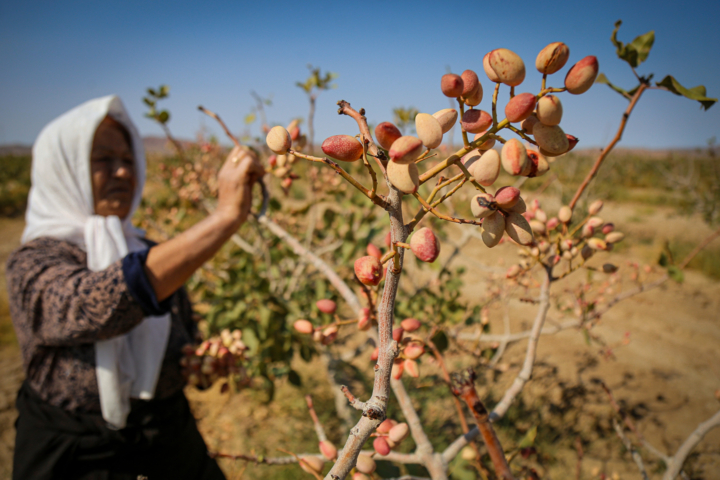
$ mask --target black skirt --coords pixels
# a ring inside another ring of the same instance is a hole
[[[198,430],[187,401],[182,391],[166,399],[134,403],[125,429],[110,430],[100,414],[82,414],[70,412],[45,402],[24,382],[17,396],[18,418],[16,422],[17,433],[14,453],[13,480],[116,480],[135,480],[141,475],[150,480],[172,479],[177,480],[226,480],[215,460],[208,456],[206,446]]]

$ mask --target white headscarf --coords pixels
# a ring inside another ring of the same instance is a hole
[[[119,98],[113,95],[91,100],[63,114],[44,128],[33,145],[32,181],[22,242],[26,243],[38,237],[52,237],[72,242],[87,252],[88,268],[93,271],[103,270],[129,253],[147,248],[141,240],[143,232],[133,227],[130,219],[140,202],[145,179],[145,158],[141,139]],[[170,331],[170,314],[147,317],[129,333],[108,340],[95,342],[97,380],[103,418],[113,427],[124,428],[130,408],[130,398],[153,399]],[[130,134],[134,152],[137,183],[130,213],[123,221],[116,216],[95,216],[91,178],[90,159],[94,135],[99,125],[107,115],[124,126]]]

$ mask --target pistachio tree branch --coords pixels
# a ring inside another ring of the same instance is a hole
[[[362,307],[358,298],[352,290],[337,274],[332,267],[331,267],[314,253],[306,248],[295,238],[286,231],[279,225],[271,220],[267,215],[258,217],[258,221],[289,246],[295,254],[303,258],[311,264],[322,274],[323,274],[343,298],[357,316],[359,315]]]
[[[516,480],[511,472],[501,445],[490,422],[490,416],[486,408],[478,395],[474,385],[475,375],[471,368],[462,374],[456,373],[452,375],[452,386],[454,394],[464,400],[474,417],[479,431],[482,436],[495,470],[496,475],[500,478],[506,480]]]
[[[508,128],[526,141],[536,146],[538,146],[537,142],[533,139],[528,136],[523,132],[519,129],[512,125],[508,125],[507,129]],[[528,177],[523,177],[526,178]]]
[[[674,480],[680,472],[687,457],[708,432],[713,429],[720,426],[720,410],[709,419],[699,424],[695,430],[689,435],[685,441],[671,458],[668,464],[668,468],[663,476],[663,480]]]
[[[471,220],[462,219],[443,214],[431,205],[428,204],[417,192],[413,194],[415,197],[424,208],[425,210],[429,211],[434,215],[439,218],[446,221],[454,223],[463,224],[482,225],[482,223],[477,221]]]
[[[461,122],[461,132],[463,140],[463,143],[466,148],[468,147],[470,142],[469,141],[467,133]],[[463,101],[459,96],[457,99],[459,106],[459,112],[461,121],[463,117],[465,112],[464,110],[464,106],[465,106]]]
[[[212,458],[226,458],[236,460],[242,460],[252,462],[256,464],[273,465],[288,465],[298,463],[297,457],[304,458],[313,457],[321,459],[325,461],[325,457],[320,454],[315,453],[309,454],[300,454],[296,456],[274,457],[266,457],[262,455],[232,454],[220,452],[208,452],[208,455]]]
[[[430,204],[433,208],[442,203],[459,190],[467,180],[463,172],[448,180],[445,180],[443,176],[439,177],[436,187],[433,190],[427,200],[426,203]],[[412,220],[406,226],[409,235],[417,225],[430,210],[422,206]],[[458,181],[457,185],[445,194],[437,201],[433,202],[434,198],[441,189],[455,182]]]
[[[421,455],[433,452],[433,447],[423,428],[422,424],[418,415],[407,392],[401,379],[397,379],[391,378],[391,386],[396,398],[410,429],[411,434],[417,447],[417,453]]]
[[[288,152],[300,158],[319,163],[323,163],[331,167],[355,188],[379,206],[385,209],[387,208],[386,202],[381,196],[377,195],[371,190],[365,187],[356,179],[335,162],[326,157],[317,157],[309,155],[290,149],[289,148]]]
[[[552,274],[552,269],[546,267],[541,287],[539,304],[537,313],[529,339],[523,367],[500,401],[489,415],[489,421],[495,421],[503,417],[516,397],[521,391],[531,376],[536,356],[537,345],[550,305],[550,297],[549,293]],[[469,432],[455,440],[443,453],[443,458],[448,461],[455,457],[464,446],[478,436],[480,432],[476,427]]]
[[[374,143],[372,135],[368,127],[364,109],[362,109],[358,112],[350,106],[350,103],[343,100],[336,102],[339,107],[338,114],[343,115],[347,115],[355,120],[362,135],[367,143],[367,152],[375,159],[384,175],[385,173],[385,165],[382,161],[387,161],[385,154],[382,150],[378,149],[377,145]]]
[[[498,125],[497,116],[497,101],[499,90],[501,84],[498,82],[495,86],[492,99],[492,114],[493,126],[497,126]]]
[[[608,397],[608,400],[611,406],[620,417],[625,425],[633,432],[635,436],[645,449],[646,449],[651,453],[661,459],[667,464],[670,460],[669,456],[664,454],[648,442],[647,442],[642,434],[636,427],[630,416],[619,406],[615,400],[614,396],[608,386],[603,382],[601,382],[601,386]]]
[[[365,402],[362,402],[355,397],[350,391],[348,387],[342,384],[341,389],[342,393],[343,393],[352,407],[358,410],[363,411],[365,408]]]
[[[376,456],[376,458],[392,462],[404,464],[422,464],[421,460],[416,454],[412,453],[408,454],[391,451],[388,455],[383,456],[379,456],[375,450],[365,450],[360,452],[361,453],[368,456]]]
[[[549,295],[552,272],[550,268],[545,268],[545,275],[542,282],[539,298],[540,302],[527,347],[525,360],[522,369],[509,389],[506,391],[501,400],[495,407],[490,415],[491,420],[494,421],[504,416],[510,406],[520,392],[531,376],[536,356],[537,345],[539,341],[540,336],[550,305],[550,295]]]
[[[230,131],[222,119],[215,113],[209,110],[202,106],[198,106],[198,110],[213,118],[220,124],[223,129],[225,133],[238,148],[245,149],[249,148],[241,145],[239,141]]]
[[[569,205],[570,209],[574,209],[580,197],[591,181],[597,173],[602,163],[615,146],[621,139],[630,115],[641,96],[643,92],[647,89],[649,85],[642,82],[638,89],[633,96],[627,108],[622,117],[620,125],[613,140],[602,150],[595,163],[583,181],[574,195]]]
[[[311,395],[306,395],[305,398],[308,409],[316,431],[317,436],[319,441],[327,441],[327,437],[323,427],[315,411]]]
[[[343,480],[350,472],[355,465],[362,446],[376,428],[386,417],[387,404],[389,399],[390,379],[393,362],[398,353],[398,344],[392,337],[392,330],[395,300],[398,288],[404,255],[404,250],[400,249],[393,260],[386,268],[386,278],[381,298],[378,304],[377,311],[379,349],[378,360],[375,366],[375,375],[371,397],[366,403],[361,418],[351,432],[335,463],[324,479],[328,480]],[[387,211],[389,216],[392,242],[406,242],[407,232],[404,226],[401,198],[402,194],[388,181]],[[339,101],[339,113],[348,115],[355,119],[361,131],[371,139],[365,116],[354,110],[347,101]],[[377,154],[377,148],[371,141],[368,147],[369,154]]]
[[[630,441],[624,433],[621,425],[617,421],[617,419],[613,418],[613,426],[618,436],[621,440],[628,451],[630,452],[634,462],[635,462],[642,476],[643,480],[649,480],[649,478],[643,462],[642,458],[638,452]]]

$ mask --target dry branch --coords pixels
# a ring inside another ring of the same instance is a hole
[[[680,472],[687,457],[696,446],[710,430],[720,426],[720,411],[718,411],[708,420],[699,424],[697,428],[691,433],[685,441],[671,458],[668,464],[668,468],[663,476],[663,480],[674,480]]]
[[[570,209],[574,209],[580,197],[591,181],[597,173],[602,163],[610,152],[621,139],[630,115],[642,94],[650,86],[642,82],[638,89],[633,96],[627,108],[622,117],[621,123],[615,136],[611,142],[602,150],[595,163],[586,177],[578,188],[569,205]]]
[[[275,235],[288,244],[295,254],[303,258],[310,263],[328,279],[345,301],[351,308],[355,314],[359,315],[362,307],[356,295],[350,288],[335,272],[333,268],[312,252],[306,248],[295,238],[265,215],[258,218],[258,222],[265,226]]]
[[[393,362],[398,353],[398,345],[392,338],[395,298],[398,290],[404,252],[400,250],[394,258],[395,262],[386,266],[386,278],[381,299],[377,309],[379,352],[378,361],[375,367],[375,376],[371,397],[365,404],[362,417],[351,431],[343,449],[339,452],[338,459],[326,476],[326,480],[343,480],[355,465],[361,448],[370,435],[385,418],[390,387],[390,376]],[[391,228],[391,242],[405,242],[407,238],[407,231],[404,226],[401,200],[403,195],[388,181],[387,211],[389,216]],[[339,113],[348,115],[355,119],[361,131],[369,140],[368,151],[371,155],[377,155],[377,148],[371,139],[365,117],[353,109],[348,102],[339,101]]]
[[[540,302],[528,343],[523,367],[514,381],[501,400],[489,415],[489,421],[495,421],[503,417],[516,397],[521,391],[531,376],[535,360],[538,341],[550,306],[550,299],[549,292],[552,273],[551,269],[546,267],[540,293]],[[451,461],[467,443],[477,437],[480,432],[476,427],[469,432],[455,440],[443,453],[444,461]]]
[[[516,480],[511,472],[501,445],[490,422],[490,416],[485,406],[479,397],[475,388],[474,383],[475,375],[471,368],[462,374],[452,374],[452,381],[453,393],[464,400],[476,420],[477,426],[485,444],[494,467],[497,476],[505,480]]]
[[[649,480],[649,478],[641,457],[630,441],[624,433],[622,428],[615,418],[613,418],[613,426],[618,436],[621,440],[626,448],[630,453],[640,472],[642,476],[643,480]]]

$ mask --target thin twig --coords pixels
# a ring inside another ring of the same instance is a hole
[[[198,106],[198,110],[215,119],[221,126],[225,132],[228,137],[232,140],[236,147],[243,149],[248,149],[248,147],[241,145],[239,141],[230,131],[226,125],[218,115],[202,106]]]
[[[503,417],[512,403],[523,388],[531,376],[535,360],[538,341],[550,306],[550,297],[549,293],[552,273],[551,268],[546,268],[539,297],[540,301],[537,313],[529,339],[523,367],[500,401],[489,415],[489,420],[494,422]],[[474,428],[469,432],[455,440],[442,454],[444,459],[448,461],[455,457],[463,447],[480,433],[478,429]]]
[[[720,228],[719,228],[707,237],[692,250],[687,256],[678,266],[679,269],[684,269],[695,256],[708,245],[716,238],[720,235]]]
[[[471,220],[462,219],[446,215],[439,212],[433,206],[428,204],[417,192],[413,194],[423,207],[437,217],[441,219],[449,222],[461,224],[482,225],[482,223],[477,221]]]
[[[570,209],[574,209],[580,197],[591,181],[597,173],[602,163],[610,152],[621,139],[629,117],[642,94],[648,88],[648,84],[642,83],[634,95],[622,117],[621,123],[615,136],[611,142],[602,150],[595,163],[586,177],[578,188],[569,205]]]
[[[671,458],[666,471],[662,480],[674,480],[680,472],[687,457],[708,432],[713,429],[720,426],[720,411],[718,411],[708,420],[699,424],[695,430],[691,433]]]
[[[323,427],[315,411],[311,395],[306,395],[305,398],[311,418],[313,421],[317,436],[320,442],[327,441],[327,437]]]
[[[322,480],[321,472],[319,472],[311,465],[305,460],[292,452],[279,448],[276,449],[281,452],[286,453],[296,458],[298,463],[304,465],[317,480]]]
[[[410,429],[411,434],[417,446],[417,453],[421,456],[433,453],[433,447],[423,428],[421,421],[404,386],[401,379],[397,379],[391,378],[391,386],[396,398]]]
[[[356,179],[335,162],[326,157],[317,157],[309,155],[290,149],[287,151],[296,156],[313,162],[326,164],[332,168],[360,192],[371,200],[376,204],[384,209],[387,209],[387,203],[381,196],[374,193],[365,187]]]
[[[613,426],[618,436],[621,440],[627,449],[630,453],[640,472],[642,476],[643,480],[649,480],[647,472],[644,466],[642,458],[630,441],[624,433],[622,428],[615,418],[613,418]]]
[[[453,374],[452,379],[452,386],[454,394],[464,400],[476,420],[477,426],[482,436],[495,470],[497,476],[505,480],[516,480],[511,472],[505,456],[504,452],[490,421],[490,416],[486,408],[478,395],[473,382],[475,377],[474,373],[471,368],[464,374]]]
[[[265,215],[257,219],[275,235],[288,244],[295,254],[302,257],[314,266],[318,271],[324,275],[340,294],[356,315],[359,315],[362,307],[357,297],[350,287],[339,277],[332,267],[331,267],[315,254],[306,248],[296,239],[281,227]]]
[[[342,392],[348,400],[351,406],[356,409],[362,411],[366,408],[365,402],[359,400],[350,392],[348,387],[344,385],[340,387]]]

